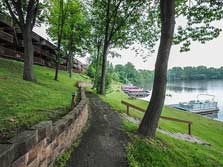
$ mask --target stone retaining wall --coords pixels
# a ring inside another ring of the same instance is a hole
[[[0,144],[0,167],[47,167],[52,166],[57,156],[64,152],[77,138],[87,121],[88,117],[88,110],[87,101],[84,89],[81,88],[81,100],[79,104],[70,112],[62,118],[56,122],[48,121],[41,122],[28,130],[23,132],[17,136],[8,141],[8,144]]]

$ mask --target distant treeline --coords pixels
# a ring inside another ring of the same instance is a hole
[[[223,67],[218,68],[214,68],[212,67],[208,68],[205,66],[199,66],[197,67],[183,67],[185,68],[179,67],[175,67],[169,70],[168,73],[168,80],[172,81],[175,80],[198,80],[215,79],[223,79]]]
[[[154,75],[153,71],[147,70],[139,70],[135,69],[135,67],[132,63],[128,62],[127,64],[123,65],[119,64],[114,66],[110,63],[107,64],[107,72],[106,87],[109,88],[112,81],[112,80],[120,82],[124,84],[132,84],[139,87],[147,87],[149,83],[151,83],[153,80]],[[87,75],[92,78],[94,78],[94,74],[96,73],[96,70],[93,64],[90,64],[87,71]],[[100,71],[99,72],[100,74]]]
[[[152,82],[153,78],[153,71],[147,70],[136,70],[133,64],[129,62],[127,64],[123,65],[117,65],[112,69],[113,73],[113,77],[115,74],[115,78],[112,78],[124,84],[128,84],[130,83],[136,86],[143,87],[144,87],[149,84],[148,83]],[[110,68],[109,72],[111,70]],[[111,69],[111,66],[110,67]]]
[[[109,63],[107,69],[108,75],[108,79],[118,81],[124,84],[133,84],[133,85],[146,88],[150,84],[153,82],[154,75],[154,71],[146,70],[139,70],[135,69],[135,67],[132,63],[128,62],[127,64],[123,65],[119,64],[115,66]],[[211,67],[209,68],[205,66],[192,67],[188,66],[189,67],[173,67],[172,69],[168,70],[168,81],[181,80],[196,80],[219,79],[223,79],[223,67],[219,68],[215,68]]]

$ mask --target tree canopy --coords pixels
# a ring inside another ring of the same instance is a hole
[[[105,1],[97,0],[88,2],[91,4],[91,13],[93,21],[93,32],[98,34],[95,36],[100,43],[102,49],[100,54],[102,58],[101,73],[101,84],[100,93],[103,94],[105,93],[106,70],[107,59],[107,55],[110,48],[118,47],[125,48],[136,42],[142,42],[148,43],[156,41],[150,36],[150,40],[146,40],[142,37],[141,33],[146,32],[149,34],[151,34],[147,32],[150,31],[148,23],[152,22],[151,19],[147,19],[148,17],[147,12],[150,8],[150,2],[146,1],[135,1],[109,0]],[[142,31],[143,27],[147,27],[147,31]],[[141,24],[141,28],[137,27]]]
[[[71,77],[72,71],[72,64],[73,58],[75,54],[82,54],[88,50],[87,47],[88,40],[86,37],[90,32],[90,27],[91,27],[88,23],[86,10],[85,9],[81,2],[77,0],[70,0],[66,1],[62,0],[52,0],[50,5],[48,18],[48,23],[49,27],[47,31],[50,36],[57,44],[58,53],[56,56],[56,62],[57,66],[56,70],[55,79],[57,79],[58,69],[58,64],[60,63],[60,59],[62,56],[67,59],[69,66],[69,71]],[[64,52],[64,55],[60,53],[61,48]]]
[[[32,28],[37,24],[40,24],[43,20],[43,14],[44,10],[43,10],[46,5],[46,2],[37,0],[36,1],[28,0],[17,0],[19,1],[11,0],[4,0],[4,3],[7,8],[8,12],[11,16],[15,22],[20,28],[23,31],[25,27],[26,26],[30,24]],[[0,5],[0,6],[4,6],[2,5]],[[5,7],[4,9],[6,9]]]
[[[178,1],[177,8],[177,16],[186,21],[186,25],[182,26],[183,25],[179,25],[175,33],[174,44],[179,44],[181,47],[181,52],[190,50],[190,46],[193,41],[195,41],[199,42],[203,44],[207,41],[209,41],[219,36],[221,31],[222,31],[222,27],[220,27],[215,23],[220,22],[222,22],[223,16],[223,3],[220,1],[200,1],[198,0],[194,1],[190,1],[184,0],[182,1]]]

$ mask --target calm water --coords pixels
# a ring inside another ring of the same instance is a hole
[[[165,100],[165,104],[167,105],[172,104],[176,104],[180,102],[187,102],[191,100],[195,100],[198,98],[201,100],[212,99],[212,97],[204,96],[202,96],[196,97],[200,94],[210,94],[215,96],[215,101],[219,102],[218,103],[218,106],[220,110],[217,115],[215,114],[209,115],[207,116],[217,120],[223,121],[223,80],[217,80],[205,81],[201,80],[203,81],[182,81],[172,82],[168,83],[167,88],[167,94],[171,94],[173,96],[169,97],[167,96]],[[148,97],[144,100],[148,100],[151,98],[149,97]],[[147,87],[151,90],[151,85]]]

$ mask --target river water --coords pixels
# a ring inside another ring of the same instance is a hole
[[[191,100],[198,100],[196,99],[203,100],[212,99],[213,97],[200,94],[207,94],[214,95],[214,99],[214,100],[218,102],[218,106],[220,110],[217,114],[206,115],[209,117],[218,120],[223,121],[223,80],[213,80],[207,81],[203,80],[201,81],[186,81],[168,82],[167,87],[167,94],[169,94],[172,96],[166,96],[165,103],[165,105],[176,104],[180,102],[187,102]],[[148,84],[147,89],[151,89],[153,85],[149,85]],[[143,99],[148,101],[150,100],[150,96]]]

